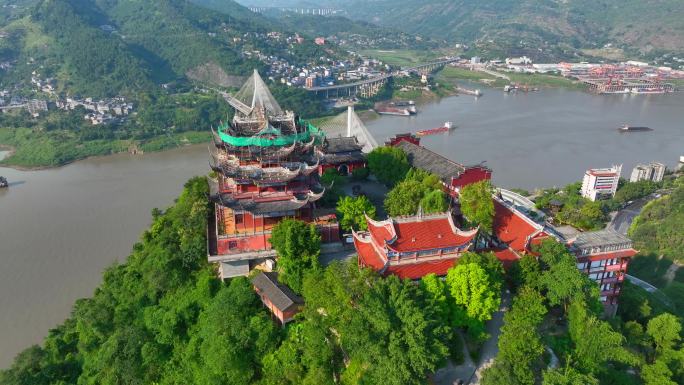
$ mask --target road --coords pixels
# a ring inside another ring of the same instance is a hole
[[[608,225],[608,229],[612,229],[621,234],[626,235],[635,217],[638,216],[641,210],[646,203],[653,198],[648,197],[642,198],[635,201],[618,212]]]

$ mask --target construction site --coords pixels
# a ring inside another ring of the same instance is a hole
[[[600,94],[662,94],[676,91],[674,85],[666,82],[667,74],[657,68],[649,67],[643,67],[625,64],[607,64],[592,66],[579,66],[566,63],[562,63],[561,65],[563,76],[576,78],[588,86],[588,91]]]

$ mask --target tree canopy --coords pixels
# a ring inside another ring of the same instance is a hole
[[[459,193],[459,199],[461,206],[461,211],[468,221],[479,225],[482,230],[491,233],[493,228],[493,221],[495,213],[494,203],[492,197],[492,187],[489,181],[482,181],[464,186]]]
[[[501,300],[499,290],[500,286],[489,275],[485,269],[478,264],[474,263],[459,264],[448,270],[446,281],[449,287],[449,291],[456,305],[454,317],[455,326],[466,327],[471,335],[477,336],[484,333],[484,322],[491,319],[492,315],[498,308]]]
[[[273,229],[271,237],[269,241],[276,251],[278,257],[277,262],[279,274],[279,280],[287,285],[296,292],[300,292],[302,288],[304,276],[308,270],[315,269],[319,267],[318,257],[320,253],[320,247],[321,237],[314,224],[308,224],[302,221],[291,219],[285,219],[277,224]]]
[[[402,150],[396,147],[388,146],[374,148],[368,155],[368,166],[372,174],[382,183],[391,186],[404,179],[410,168],[407,156]]]
[[[385,208],[388,214],[392,216],[403,216],[416,214],[420,206],[424,214],[443,212],[448,210],[447,196],[439,179],[436,175],[417,169],[411,169],[406,175],[405,179],[395,185],[393,189],[388,193],[384,203]]]
[[[346,231],[357,230],[367,230],[367,223],[365,217],[366,215],[372,219],[375,219],[376,213],[376,208],[365,196],[353,197],[346,196],[337,202],[337,211],[341,228]]]

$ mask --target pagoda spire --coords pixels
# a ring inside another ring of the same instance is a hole
[[[268,114],[277,115],[283,114],[283,111],[271,93],[268,87],[261,77],[256,69],[255,69],[249,79],[244,84],[234,97],[236,99],[244,105],[248,106],[252,111],[263,108]]]

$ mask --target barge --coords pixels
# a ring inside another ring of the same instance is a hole
[[[619,133],[620,132],[642,132],[653,131],[653,129],[649,127],[641,126],[636,126],[624,125],[618,128]]]
[[[408,116],[412,115],[408,108],[386,107],[379,107],[375,109],[375,112],[381,115],[387,115],[404,116]]]
[[[451,131],[454,127],[452,122],[448,121],[446,122],[445,122],[443,126],[435,128],[425,130],[421,130],[416,132],[416,135],[420,137],[424,136],[437,134],[442,133],[447,133]]]

